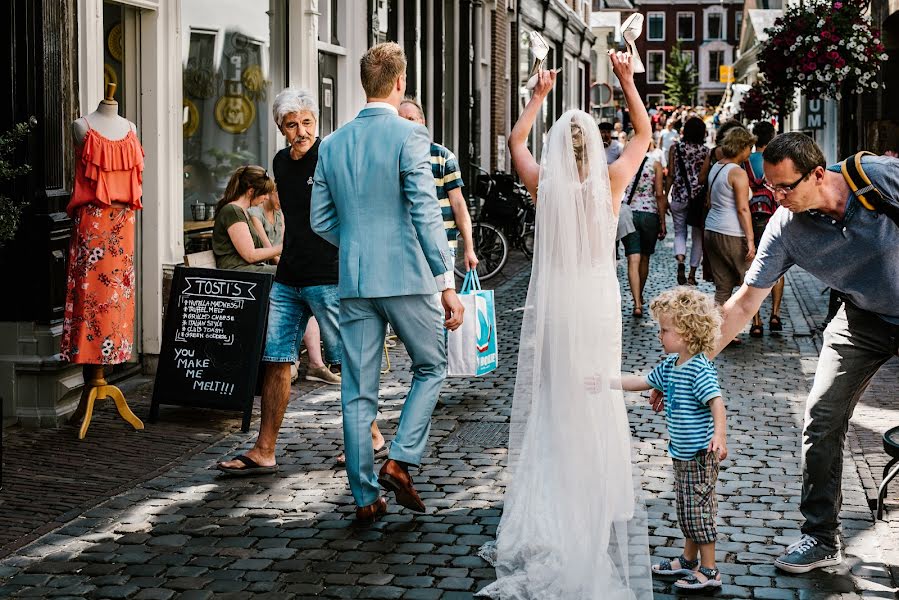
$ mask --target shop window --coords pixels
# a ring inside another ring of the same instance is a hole
[[[647,83],[664,83],[665,55],[665,51],[654,51],[647,51],[646,71],[647,75]]]
[[[228,10],[223,10],[223,0],[181,0],[182,25],[185,38],[183,64],[183,95],[184,217],[186,233],[201,232],[188,239],[187,252],[205,249],[203,229],[211,226],[212,207],[222,195],[232,172],[241,165],[254,164],[269,168],[277,141],[272,137],[271,106],[273,94],[269,64],[271,58],[269,0],[228,1]]]
[[[694,25],[695,15],[691,12],[679,12],[677,15],[677,30],[678,40],[690,41],[694,40]]]
[[[664,41],[665,37],[665,12],[651,12],[648,14],[647,41]]]

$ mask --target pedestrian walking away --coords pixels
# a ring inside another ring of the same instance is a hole
[[[454,289],[453,265],[437,200],[430,162],[430,140],[425,127],[396,117],[406,89],[406,57],[397,43],[381,43],[367,50],[360,62],[361,80],[368,102],[356,118],[327,137],[321,145],[320,160],[315,172],[311,217],[312,230],[339,249],[340,334],[345,351],[341,390],[347,474],[357,508],[356,519],[367,524],[385,515],[388,504],[379,491],[379,483],[394,494],[402,506],[422,513],[426,508],[413,485],[408,468],[419,464],[427,442],[431,416],[446,372],[445,327],[452,330],[461,324],[464,311]],[[381,354],[388,323],[404,342],[412,360],[413,381],[402,410],[399,426],[389,448],[389,457],[376,476],[370,431],[377,414]],[[358,196],[358,182],[367,182],[367,194]],[[383,232],[394,232],[392,243],[384,244]]]
[[[665,185],[665,194],[669,199],[669,205],[674,227],[674,252],[677,263],[677,281],[679,285],[697,285],[696,272],[701,265],[703,248],[703,231],[701,227],[690,227],[687,223],[689,203],[701,189],[700,172],[709,152],[705,144],[706,125],[699,117],[692,117],[684,123],[682,140],[672,145],[669,151],[668,167]],[[688,228],[691,241],[689,263],[689,275],[687,275],[686,264]]]

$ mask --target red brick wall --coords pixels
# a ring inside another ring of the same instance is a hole
[[[509,38],[507,0],[497,0],[492,16],[491,34],[492,38],[491,53],[491,103],[490,108],[491,118],[490,162],[491,170],[496,170],[497,152],[497,136],[506,134],[506,117],[509,106],[509,93],[506,75],[509,49]]]

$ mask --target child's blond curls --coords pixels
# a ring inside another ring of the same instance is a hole
[[[652,315],[657,321],[661,315],[668,315],[672,320],[676,332],[683,337],[687,344],[687,348],[690,354],[709,353],[713,350],[720,331],[722,320],[719,310],[710,296],[688,287],[678,287],[662,293],[651,302],[650,309]]]

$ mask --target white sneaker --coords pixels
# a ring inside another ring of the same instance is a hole
[[[305,376],[305,380],[310,381],[315,381],[333,385],[339,385],[341,382],[341,376],[332,372],[326,365],[322,367],[314,368],[308,368]]]

